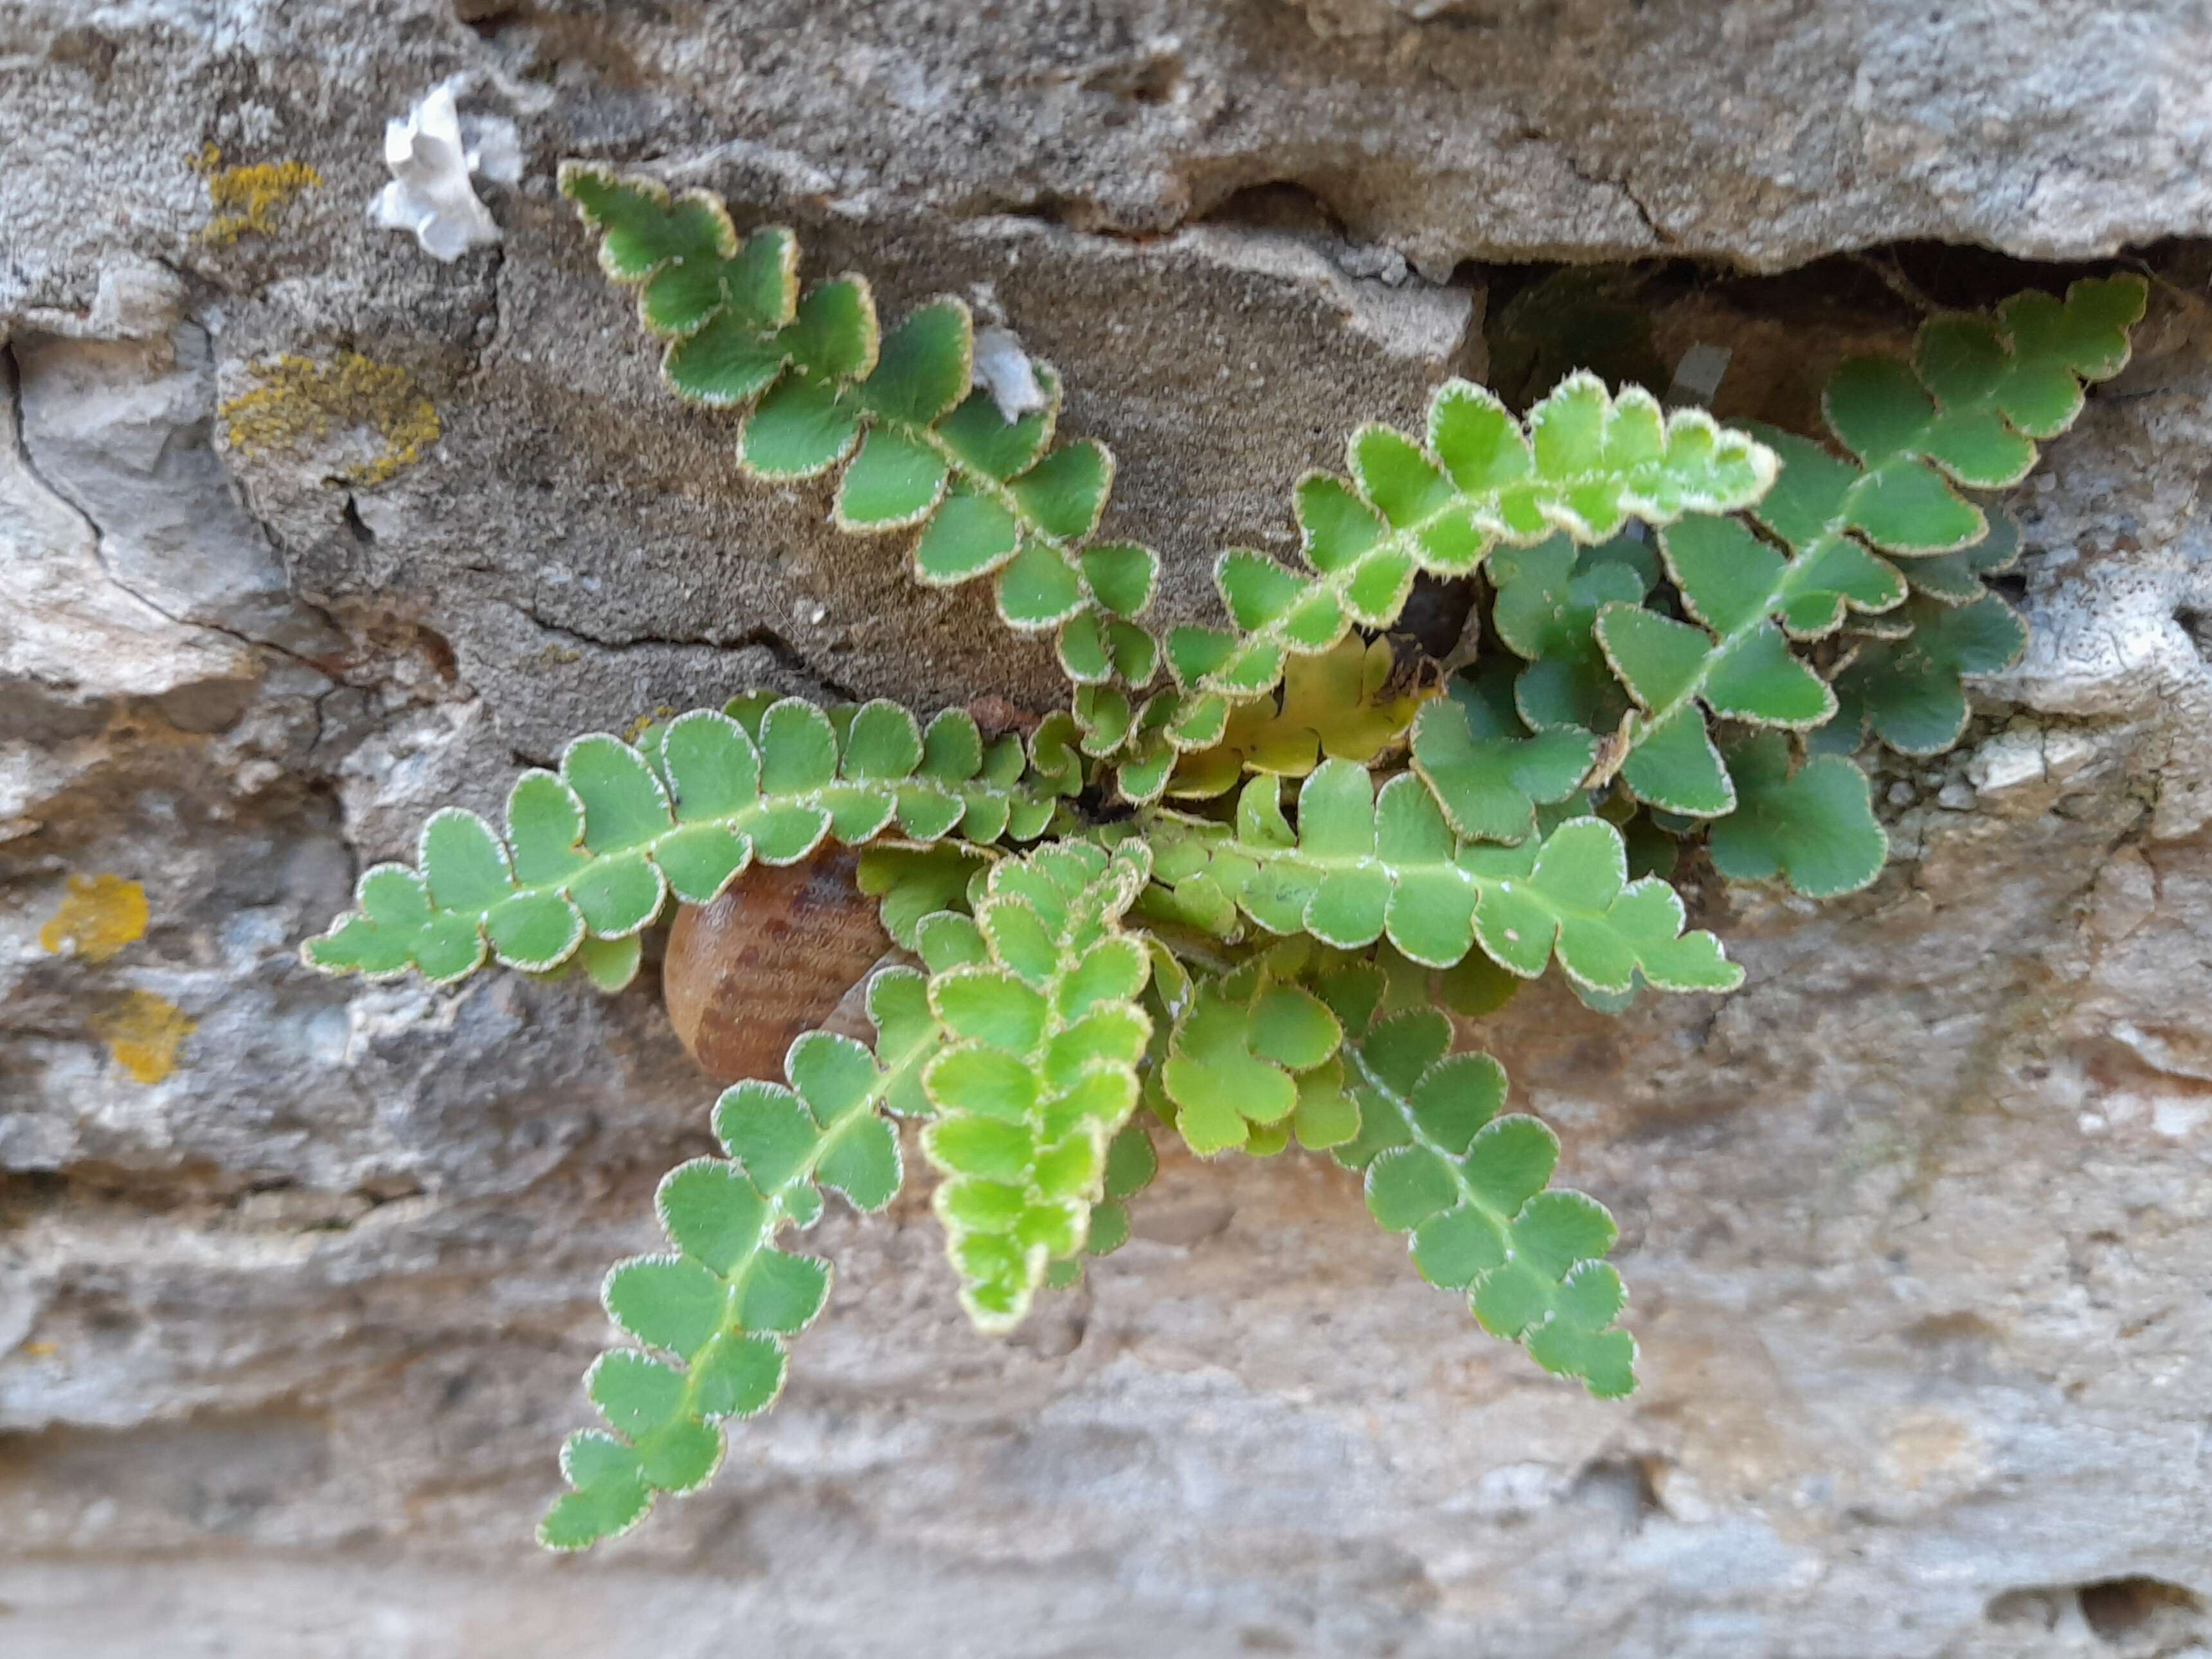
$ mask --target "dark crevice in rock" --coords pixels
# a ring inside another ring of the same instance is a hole
[[[2167,1614],[2177,1613],[2191,1626],[2203,1628],[2197,1616],[2205,1612],[2203,1598],[2182,1586],[2143,1574],[2099,1581],[2081,1586],[2076,1592],[2085,1618],[2094,1633],[2106,1642],[2116,1642]]]
[[[1328,235],[1349,240],[1344,216],[1333,205],[1325,193],[1309,181],[1291,177],[1261,180],[1232,190],[1193,221],[1232,229]]]
[[[2174,611],[2173,619],[2188,637],[2199,657],[2212,663],[2212,614],[2193,606],[2185,605]]]
[[[2152,1651],[2141,1643],[2153,1643],[2159,1653],[2180,1650],[2172,1644],[2185,1644],[2193,1651],[2198,1638],[2212,1634],[2204,1597],[2187,1587],[2149,1575],[2134,1574],[2067,1585],[2024,1587],[2006,1591],[1990,1600],[1984,1615],[1990,1624],[2055,1631],[2077,1614],[2094,1638],[2109,1645],[2125,1645],[2132,1651]]]
[[[650,647],[703,648],[733,653],[750,648],[764,650],[783,668],[835,699],[856,702],[865,700],[860,691],[823,672],[776,629],[760,624],[732,637],[720,637],[705,635],[642,635],[620,639],[599,635],[547,620],[526,605],[516,607],[535,626],[570,643],[616,653]]]
[[[2113,259],[2064,263],[2027,261],[1986,250],[1908,241],[1836,253],[1778,274],[1746,273],[1698,258],[1664,256],[1607,264],[1540,263],[1462,265],[1454,279],[1480,286],[1487,295],[1483,331],[1491,359],[1487,383],[1510,404],[1524,408],[1571,369],[1587,368],[1613,383],[1636,382],[1666,395],[1681,349],[1662,350],[1669,319],[1698,319],[1723,348],[1741,343],[1733,337],[1780,325],[1802,342],[1790,359],[1797,374],[1826,374],[1817,337],[1825,331],[1857,349],[1901,349],[1919,323],[1939,311],[1984,309],[2027,288],[2059,293],[2074,280],[2124,267],[2151,274],[2188,269],[2204,245],[2172,241]],[[1791,429],[1819,430],[1817,407],[1783,409],[1741,405],[1749,378],[1740,362],[1714,408],[1723,418],[1764,417]]]
[[[343,522],[357,545],[365,550],[373,546],[377,539],[375,533],[362,517],[356,495],[349,490],[344,496],[342,511]]]
[[[0,1170],[0,1231],[27,1222],[39,1213],[62,1205],[112,1204],[134,1214],[148,1215],[231,1202],[251,1188],[251,1178],[205,1160],[191,1158],[151,1169],[92,1159],[75,1162],[57,1169]],[[82,1038],[80,1030],[55,1034],[72,1039]]]

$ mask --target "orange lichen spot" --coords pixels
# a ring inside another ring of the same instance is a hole
[[[204,179],[215,216],[201,232],[204,241],[228,247],[245,234],[275,234],[285,210],[301,193],[324,182],[315,168],[295,161],[224,167],[220,148],[210,142],[190,164]]]
[[[68,878],[66,896],[39,934],[41,947],[49,953],[75,955],[94,963],[104,963],[145,934],[149,913],[143,887],[138,882],[105,873],[88,878],[72,876]]]
[[[347,351],[325,365],[292,354],[252,366],[253,387],[219,406],[229,446],[249,457],[269,453],[295,453],[311,445],[324,445],[340,429],[365,434],[375,440],[378,451],[368,459],[343,467],[337,476],[360,488],[380,484],[419,459],[423,450],[442,434],[437,410],[407,369]]]
[[[93,1033],[106,1042],[111,1056],[139,1083],[149,1085],[160,1082],[173,1073],[179,1048],[197,1024],[167,999],[143,990],[131,990],[94,1014],[90,1023]]]

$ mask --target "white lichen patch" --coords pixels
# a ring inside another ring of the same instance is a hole
[[[972,386],[988,389],[1002,418],[1010,423],[1047,406],[1048,398],[1033,363],[1015,333],[1003,327],[989,326],[977,329],[973,337]]]
[[[425,252],[449,263],[471,248],[498,242],[501,232],[474,189],[472,175],[509,185],[520,179],[521,150],[514,124],[501,118],[471,118],[465,138],[452,81],[432,88],[405,117],[387,123],[384,160],[393,179],[371,204],[370,217],[380,228],[411,231]]]

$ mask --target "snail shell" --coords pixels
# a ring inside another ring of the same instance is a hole
[[[829,848],[798,864],[780,868],[753,865],[714,902],[703,907],[680,906],[669,938],[663,969],[663,1000],[677,1034],[695,1060],[720,1084],[750,1078],[781,1080],[788,1045],[805,1030],[826,1028],[865,1039],[872,1034],[860,1007],[860,986],[891,945],[878,921],[877,906],[856,887],[857,853],[847,848]]]

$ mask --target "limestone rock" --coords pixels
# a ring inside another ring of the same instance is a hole
[[[2212,219],[2212,39],[2191,7],[1644,6],[1492,0],[1069,0],[607,7],[581,0],[155,0],[103,7],[30,0],[0,15],[4,409],[0,409],[0,1652],[23,1656],[628,1654],[1325,1655],[2084,1659],[2205,1650],[2212,1273],[2212,331],[2202,302]],[[545,1561],[526,1540],[606,1323],[593,1297],[605,1264],[647,1243],[658,1174],[706,1147],[708,1100],[645,984],[618,998],[490,975],[451,994],[315,978],[295,953],[437,804],[487,807],[572,733],[760,685],[944,705],[988,690],[1042,706],[1057,677],[965,595],[921,594],[884,547],[831,534],[823,491],[742,485],[726,422],[675,406],[550,180],[574,153],[644,163],[799,230],[811,272],[867,270],[889,313],[951,290],[1066,375],[1068,423],[1121,458],[1111,530],[1161,548],[1170,617],[1195,614],[1218,545],[1289,546],[1287,485],[1363,418],[1408,419],[1439,377],[1543,373],[1540,259],[1650,258],[1611,275],[1644,374],[1720,363],[1716,411],[1802,425],[1836,356],[1904,339],[1915,279],[1954,305],[2051,276],[1980,252],[2072,261],[2136,247],[2162,281],[2136,361],[2016,495],[2033,646],[1946,761],[1877,763],[1899,861],[1869,893],[1823,908],[1749,890],[1700,898],[1749,976],[1734,998],[1648,1000],[1612,1020],[1542,985],[1490,1024],[1519,1103],[1559,1127],[1568,1174],[1620,1217],[1645,1389],[1608,1408],[1548,1381],[1419,1280],[1327,1163],[1166,1160],[1125,1249],[1007,1343],[967,1330],[920,1190],[868,1224],[833,1212],[813,1239],[840,1274],[776,1413],[739,1431],[717,1484],[590,1561]],[[386,121],[455,76],[464,112],[514,122],[523,174],[487,199],[502,240],[445,265],[366,222]],[[70,875],[142,882],[145,936],[97,964],[39,946]],[[167,1077],[137,1083],[107,1054],[101,1011],[140,994],[195,1022]],[[216,183],[258,223],[211,239]]]

